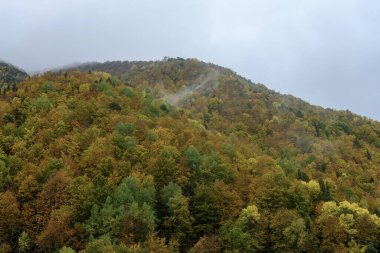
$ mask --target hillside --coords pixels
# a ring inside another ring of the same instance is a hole
[[[3,91],[12,88],[13,85],[24,80],[28,77],[28,74],[16,67],[7,63],[0,61],[0,91]]]
[[[73,69],[31,77],[0,97],[0,252],[280,252],[377,252],[380,248],[380,124],[347,111],[336,111],[311,105],[295,97],[282,95],[238,75],[229,69],[196,60],[176,58],[153,62],[114,62],[85,64]]]

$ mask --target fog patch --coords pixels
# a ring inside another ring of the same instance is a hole
[[[169,94],[163,95],[162,99],[167,101],[170,104],[174,106],[179,106],[183,100],[184,99],[194,94],[199,93],[206,89],[212,88],[216,88],[219,84],[218,79],[220,75],[220,72],[216,70],[212,70],[211,72],[206,75],[201,76],[199,79],[183,88],[177,92]]]

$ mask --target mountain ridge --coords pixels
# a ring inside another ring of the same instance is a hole
[[[15,66],[4,61],[0,61],[0,90],[3,90],[10,89],[10,87],[15,85],[15,84],[24,80],[30,76],[26,73],[26,72],[19,68]]]
[[[56,68],[55,71],[64,71],[76,69],[82,71],[103,71],[111,74],[121,79],[125,78],[125,73],[129,72],[134,65],[138,68],[145,68],[150,66],[148,65],[161,64],[167,62],[182,62],[193,61],[201,63],[205,66],[207,65],[218,70],[224,70],[224,71],[237,76],[248,82],[261,87],[268,90],[268,91],[276,93],[285,97],[290,97],[301,101],[312,106],[318,107],[327,110],[337,111],[344,112],[348,112],[356,115],[362,117],[378,122],[378,120],[369,118],[370,117],[351,112],[349,109],[336,109],[328,107],[321,105],[312,104],[304,99],[298,97],[291,94],[286,94],[273,90],[269,88],[265,85],[259,82],[259,83],[254,82],[238,74],[233,70],[226,67],[219,66],[219,65],[202,61],[195,58],[189,58],[185,59],[179,57],[175,58],[166,57],[162,60],[142,61],[127,61],[129,60],[123,61],[118,60],[101,62],[94,61],[92,62],[82,63],[72,66],[61,68]]]
[[[334,111],[311,105],[297,98],[272,91],[263,85],[254,83],[227,69],[193,59],[176,59],[155,62],[116,62],[40,74],[18,83],[16,87],[0,97],[0,248],[8,251],[49,252],[92,252],[96,249],[103,252],[173,252],[375,252],[380,248],[380,128],[379,122],[364,118],[347,111]]]

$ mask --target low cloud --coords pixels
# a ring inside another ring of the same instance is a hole
[[[215,88],[219,85],[218,79],[220,75],[219,71],[215,70],[212,71],[206,75],[201,76],[198,80],[192,83],[188,84],[188,85],[177,92],[169,94],[163,95],[162,99],[166,100],[168,103],[174,106],[179,106],[184,99],[188,97],[189,97],[195,93],[200,92],[205,89],[210,89]]]

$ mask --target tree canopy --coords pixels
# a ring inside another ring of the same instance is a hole
[[[193,59],[168,58],[155,62],[112,62],[79,66],[76,70],[66,70],[34,76],[19,83],[0,97],[0,252],[378,252],[380,248],[380,123],[354,114],[348,111],[336,111],[313,106],[299,99],[271,91],[261,84],[254,83],[225,68]]]

